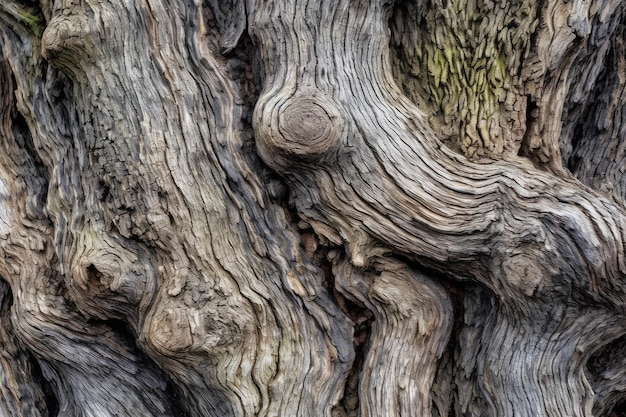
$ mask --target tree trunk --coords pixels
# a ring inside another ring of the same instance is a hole
[[[363,416],[587,417],[620,415],[626,395],[626,283],[626,16],[619,0],[517,2],[345,0],[291,1],[229,0],[56,0],[5,0],[0,6],[0,336],[0,416],[16,416]]]

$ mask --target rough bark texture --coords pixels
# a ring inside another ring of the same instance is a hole
[[[623,347],[626,336],[626,155],[626,103],[625,14],[619,0],[507,2],[344,0],[299,1],[101,0],[7,1],[0,5],[0,335],[0,416],[364,416],[599,417],[617,413],[626,396]]]

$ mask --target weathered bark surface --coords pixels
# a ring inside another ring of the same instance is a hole
[[[626,396],[623,343],[626,332],[626,209],[624,13],[619,0],[478,3],[473,1],[393,2],[380,0],[264,1],[67,0],[32,2],[10,0],[0,5],[0,341],[0,415],[125,416],[608,416]]]

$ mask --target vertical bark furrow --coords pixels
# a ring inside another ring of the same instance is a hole
[[[543,3],[540,19],[528,57],[525,62],[522,74],[525,92],[532,104],[528,125],[520,154],[529,157],[536,165],[550,170],[562,176],[568,175],[564,172],[561,154],[563,139],[569,135],[568,128],[564,123],[573,97],[575,102],[581,98],[580,94],[582,85],[592,86],[594,82],[595,72],[583,69],[588,60],[592,61],[606,53],[611,36],[604,36],[614,30],[614,18],[621,13],[621,2],[616,0],[580,1],[569,2],[557,0]],[[581,73],[589,78],[584,81],[579,79]]]
[[[140,345],[181,387],[188,415],[328,415],[338,399],[353,356],[349,323],[321,288],[320,272],[301,258],[293,236],[286,228],[278,207],[269,204],[252,169],[247,166],[238,130],[242,110],[233,83],[203,40],[207,25],[198,6],[151,1],[135,5],[118,2],[67,3],[55,8],[43,37],[44,56],[73,81],[70,88],[55,87],[64,76],[50,69],[46,95],[50,108],[37,108],[37,129],[42,132],[40,148],[54,176],[52,184],[74,181],[72,192],[51,192],[47,209],[57,218],[57,254],[68,283],[69,295],[83,314],[103,320],[114,319],[126,321],[138,335]],[[72,390],[66,379],[77,371],[68,364],[60,365],[56,356],[51,362],[49,374],[58,376],[58,386]],[[47,123],[55,118],[66,123],[61,130]],[[310,385],[316,387],[316,396],[303,395]],[[89,385],[91,374],[76,382]],[[127,377],[113,371],[111,379]],[[63,399],[63,404],[72,404],[73,398]],[[101,400],[92,401],[106,409]]]
[[[1,243],[2,259],[0,270],[16,295],[10,312],[14,333],[39,361],[43,375],[48,380],[58,400],[59,412],[69,415],[96,416],[128,416],[138,412],[143,415],[164,417],[173,415],[163,375],[112,327],[91,322],[76,310],[68,295],[53,242],[53,224],[46,215],[46,211],[54,213],[55,204],[48,204],[44,210],[42,198],[33,199],[32,192],[43,193],[42,188],[49,186],[48,201],[58,197],[55,187],[66,172],[56,165],[46,167],[52,172],[51,185],[47,186],[47,173],[27,138],[32,135],[36,149],[44,138],[63,143],[66,119],[49,117],[56,112],[49,107],[44,92],[44,66],[36,49],[40,43],[17,27],[15,32],[3,31],[3,39],[10,57],[21,57],[10,60],[12,73],[15,80],[15,89],[5,96],[9,101],[8,111],[18,109],[26,123],[15,122],[2,132],[2,184],[12,184],[12,191],[2,198],[3,218],[7,232]],[[43,159],[50,163],[52,155],[43,153]]]
[[[407,266],[396,261],[379,259],[372,270],[364,271],[355,270],[346,260],[338,261],[334,269],[338,289],[347,297],[361,303],[373,312],[373,321],[359,386],[360,416],[405,415],[432,416],[431,390],[438,362],[450,336],[452,311],[449,295],[441,286],[428,277],[410,270]]]
[[[623,75],[626,67],[624,39],[625,35],[623,10],[619,9],[612,15],[606,18],[606,22],[594,26],[591,39],[588,44],[588,57],[577,65],[583,69],[578,73],[587,74],[587,79],[578,81],[579,87],[569,93],[571,106],[568,119],[568,130],[562,139],[563,157],[568,167],[577,178],[594,189],[621,202],[626,201],[626,143],[623,125],[625,114],[624,109],[626,101],[626,82]],[[609,40],[598,45],[599,41],[594,42],[596,37],[602,41]]]
[[[13,301],[11,292],[8,285],[0,279],[0,345],[2,349],[0,353],[0,415],[8,417],[18,417],[27,416],[40,417],[49,415],[41,384],[36,380],[29,354],[16,337],[11,321],[9,309]]]
[[[452,375],[454,383],[454,388],[452,395],[455,400],[454,405],[454,414],[462,416],[478,416],[483,415],[487,417],[491,415],[494,405],[490,398],[485,395],[485,383],[483,379],[485,362],[477,359],[485,355],[485,346],[488,342],[498,315],[499,304],[494,294],[479,285],[469,285],[464,288],[463,301],[463,315],[461,329],[459,333],[457,346],[455,346],[455,361],[453,366]]]
[[[599,416],[609,415],[611,411],[617,404],[622,403],[626,400],[626,357],[623,352],[624,344],[624,335],[621,338],[614,340],[595,352],[588,362],[587,369],[591,376],[590,379],[594,394],[594,415]]]

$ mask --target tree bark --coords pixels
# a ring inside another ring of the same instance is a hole
[[[36,2],[9,0],[0,5],[0,340],[0,414],[10,416],[494,416],[608,416],[619,411],[626,392],[623,341],[626,336],[625,280],[626,208],[624,12],[618,0],[518,2],[344,0],[300,1],[65,0]]]

